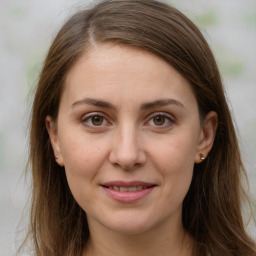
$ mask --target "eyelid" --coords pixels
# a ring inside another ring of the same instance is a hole
[[[157,111],[159,112],[156,112],[152,113],[147,116],[147,119],[150,119],[157,116],[163,116],[168,118],[174,121],[175,119],[173,115],[169,113],[165,112]]]
[[[103,128],[112,124],[111,123],[109,116],[104,113],[99,111],[94,111],[96,112],[90,112],[82,116],[81,121],[83,124],[90,128],[98,129]],[[164,112],[155,112],[150,114],[149,114],[146,119],[147,120],[144,124],[147,126],[152,126],[159,129],[168,128],[175,123],[176,123],[176,119],[175,118],[172,114]],[[158,117],[156,116],[162,116],[168,120],[169,121],[168,124],[160,125],[150,125],[149,123],[154,117]],[[87,120],[94,116],[98,116],[102,117],[107,124],[102,124],[98,126],[97,125],[89,124],[88,125]]]
[[[172,124],[176,122],[176,120],[174,116],[168,113],[164,112],[155,112],[153,113],[149,115],[148,115],[146,123],[147,125],[154,117],[161,116],[162,116],[169,120],[170,122],[169,124],[161,125],[158,126],[156,125],[153,126],[156,127],[160,129],[163,128],[167,128],[171,126]]]
[[[89,112],[91,113],[84,114],[81,119],[81,122],[89,127],[94,128],[101,128],[106,126],[110,124],[109,119],[109,118],[105,116],[107,115],[102,112]],[[91,125],[85,122],[89,119],[93,117],[96,117],[94,116],[98,116],[103,118],[107,123],[107,125],[105,124],[97,126],[95,125]]]

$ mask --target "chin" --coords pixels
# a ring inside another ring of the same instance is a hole
[[[135,224],[127,223],[122,226],[116,226],[118,225],[106,227],[112,230],[114,232],[124,235],[138,235],[146,232],[150,230],[151,228],[147,225],[139,224],[137,225]]]
[[[149,231],[154,228],[154,226],[158,224],[153,222],[152,223],[152,218],[144,217],[136,215],[125,215],[127,216],[122,216],[121,218],[116,217],[111,220],[107,221],[107,219],[105,219],[105,221],[101,223],[106,228],[115,232],[125,235],[136,235]]]

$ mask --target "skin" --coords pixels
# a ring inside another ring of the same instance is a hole
[[[53,149],[59,165],[64,166],[69,186],[74,197],[80,206],[86,211],[91,236],[88,245],[85,249],[86,255],[191,255],[191,248],[193,241],[182,228],[182,203],[191,183],[194,164],[201,164],[200,152],[206,157],[213,144],[217,123],[217,116],[215,112],[210,112],[202,122],[200,120],[197,102],[189,82],[180,75],[175,69],[158,57],[150,53],[129,47],[109,44],[101,44],[90,48],[73,67],[67,77],[59,108],[58,120],[54,120],[48,115],[46,119],[46,125],[50,136]],[[129,203],[120,202],[110,197],[100,185],[104,183],[117,180],[128,181],[143,181],[156,185],[148,195],[137,201]]]

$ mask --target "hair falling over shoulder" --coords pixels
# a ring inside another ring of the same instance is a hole
[[[127,45],[148,51],[160,57],[172,66],[189,81],[196,96],[202,119],[210,111],[217,111],[219,122],[215,140],[212,150],[203,163],[194,167],[194,173],[191,186],[183,203],[183,223],[184,227],[194,239],[194,256],[210,256],[256,256],[255,242],[247,235],[241,209],[249,199],[243,188],[242,183],[246,176],[242,162],[236,135],[230,112],[227,103],[220,75],[213,55],[206,41],[197,27],[185,16],[176,9],[163,3],[152,0],[113,0],[103,1],[88,9],[82,10],[73,15],[63,26],[52,43],[42,69],[37,86],[32,112],[30,135],[30,146],[29,169],[32,173],[32,193],[29,231],[25,243],[32,240],[34,255],[39,256],[53,255],[58,256],[81,256],[89,237],[89,231],[85,213],[75,201],[69,189],[66,178],[64,168],[57,165],[54,156],[45,124],[45,117],[49,115],[56,119],[58,115],[58,110],[66,75],[77,60],[92,44],[108,42]]]

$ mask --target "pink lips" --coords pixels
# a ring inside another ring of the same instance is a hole
[[[102,187],[107,194],[107,195],[116,200],[122,202],[126,203],[130,203],[138,200],[143,198],[151,192],[156,186],[157,185],[149,183],[138,181],[127,182],[119,181],[112,181],[100,185],[102,186]]]

